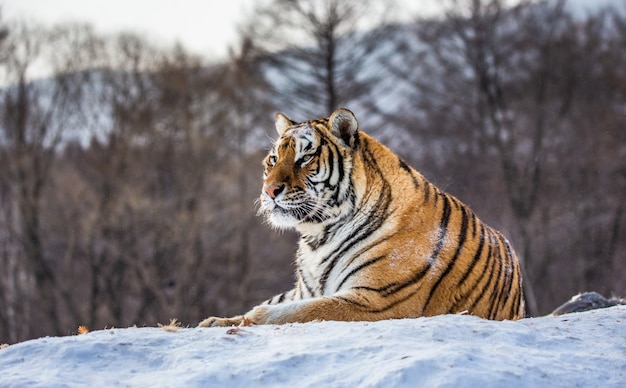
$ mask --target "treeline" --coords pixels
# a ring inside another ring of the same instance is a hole
[[[504,231],[524,261],[527,302],[533,315],[546,313],[576,292],[590,290],[625,296],[626,90],[626,10],[601,10],[583,15],[563,1],[523,3],[510,9],[497,0],[455,1],[443,17],[400,25],[376,2],[351,0],[307,1],[272,0],[259,5],[228,60],[216,64],[179,46],[162,48],[133,33],[102,37],[86,24],[46,28],[16,21],[3,21],[0,36],[0,67],[6,83],[0,92],[0,342],[11,343],[38,336],[70,334],[80,324],[92,328],[152,325],[175,318],[190,326],[207,316],[237,314],[279,291],[291,287],[296,235],[272,231],[254,212],[261,185],[261,159],[274,134],[272,116],[278,110],[297,120],[327,115],[341,105],[355,111],[363,129],[383,140],[435,183],[467,202],[486,222]],[[52,76],[34,81],[28,77],[43,61],[53,67]]]

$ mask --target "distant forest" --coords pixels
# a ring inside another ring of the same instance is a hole
[[[227,316],[243,312],[276,293],[292,287],[296,238],[294,233],[273,231],[255,212],[261,185],[261,161],[274,136],[273,116],[278,110],[296,121],[326,116],[339,106],[354,110],[362,129],[384,142],[433,182],[471,206],[481,219],[506,234],[523,262],[526,300],[530,316],[545,314],[578,292],[591,290],[626,297],[626,6],[582,12],[566,1],[525,1],[511,7],[502,0],[456,0],[439,17],[398,24],[390,10],[403,11],[385,2],[356,0],[271,0],[260,3],[227,60],[218,61],[193,54],[180,45],[165,48],[137,34],[101,35],[88,24],[47,27],[24,21],[0,19],[0,219],[0,343],[12,343],[36,337],[73,334],[81,324],[90,328],[148,326],[174,318],[191,327],[209,315]],[[44,62],[52,69],[51,76],[35,80],[28,76]]]

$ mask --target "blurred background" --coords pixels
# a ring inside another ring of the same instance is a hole
[[[12,343],[41,336],[72,334],[80,324],[95,329],[164,323],[173,317],[192,327],[209,315],[227,316],[243,312],[276,293],[292,287],[297,235],[272,231],[255,212],[261,185],[261,161],[274,136],[273,116],[278,110],[296,121],[326,116],[339,106],[354,110],[362,128],[389,146],[434,183],[468,203],[484,221],[505,233],[523,261],[528,314],[545,314],[579,291],[595,290],[606,295],[626,295],[626,9],[624,1],[567,0],[558,1],[450,0],[442,2],[338,0],[274,0],[233,2],[232,8],[208,8],[181,0],[175,10],[156,0],[141,7],[106,9],[106,2],[68,2],[70,20],[57,20],[61,12],[45,10],[51,1],[0,1],[0,343]],[[160,22],[156,27],[143,23],[152,17]]]

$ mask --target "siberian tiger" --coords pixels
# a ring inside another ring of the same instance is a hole
[[[260,199],[260,210],[275,228],[295,228],[301,235],[296,260],[296,281],[294,289],[275,296],[242,316],[227,318],[211,317],[199,323],[201,327],[258,324],[280,324],[318,320],[369,321],[397,318],[408,318],[462,312],[493,320],[513,320],[525,317],[520,264],[508,241],[497,231],[482,223],[467,206],[451,195],[441,191],[382,144],[360,130],[354,114],[346,109],[339,109],[326,118],[299,123],[293,122],[279,112],[274,122],[279,136],[264,161],[264,183]]]

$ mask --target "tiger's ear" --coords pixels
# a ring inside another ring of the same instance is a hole
[[[341,108],[331,114],[329,118],[329,126],[333,135],[342,140],[344,144],[354,149],[358,147],[358,123],[354,114],[349,109]]]
[[[282,135],[286,130],[288,128],[294,125],[295,124],[291,120],[281,113],[276,113],[275,118],[275,126],[278,133],[278,134],[282,136]]]

